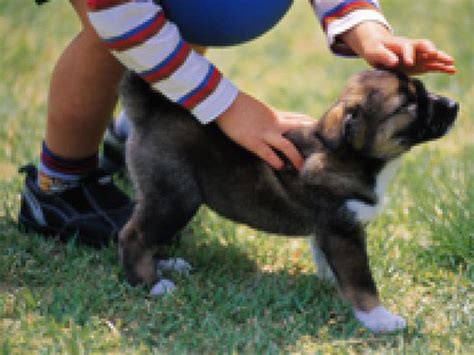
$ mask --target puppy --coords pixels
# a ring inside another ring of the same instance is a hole
[[[159,281],[155,257],[160,254],[178,231],[185,226],[203,203],[224,217],[264,231],[290,236],[310,235],[314,258],[321,278],[334,278],[343,295],[352,305],[356,318],[365,326],[375,332],[392,331],[406,327],[403,318],[388,312],[381,304],[367,259],[365,226],[379,211],[385,189],[395,170],[399,157],[413,146],[444,136],[457,116],[458,104],[444,97],[428,93],[421,82],[399,73],[372,69],[353,76],[348,82],[335,104],[311,127],[291,131],[286,134],[306,159],[303,168],[298,172],[288,164],[283,170],[277,171],[227,138],[214,123],[202,126],[185,110],[150,89],[148,85],[132,74],[125,77],[121,90],[124,107],[134,125],[127,147],[127,163],[137,196],[137,204],[131,218],[119,235],[119,254],[130,284],[153,284]],[[163,287],[174,287],[170,281],[164,281]]]

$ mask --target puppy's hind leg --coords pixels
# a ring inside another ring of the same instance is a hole
[[[119,235],[119,255],[120,261],[124,269],[127,280],[131,285],[145,284],[149,285],[157,281],[157,274],[153,259],[155,250],[147,243],[146,231],[141,227],[143,220],[136,208],[135,211],[128,223],[123,227]]]
[[[181,184],[177,178],[178,187],[168,181],[160,181],[150,182],[142,185],[138,184],[138,201],[131,219],[119,234],[119,253],[128,281],[132,284],[153,284],[158,281],[157,265],[154,257],[157,253],[160,257],[164,256],[165,251],[178,231],[185,226],[194,215],[201,204],[197,186],[193,192],[185,188],[185,184]],[[169,284],[166,289],[172,288]]]

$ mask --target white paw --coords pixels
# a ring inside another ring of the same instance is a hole
[[[158,281],[153,287],[150,292],[150,295],[155,296],[159,296],[169,294],[173,292],[176,288],[175,284],[171,281],[166,279],[161,279],[163,280]]]
[[[355,309],[354,310],[355,317],[367,328],[372,331],[378,333],[391,332],[399,330],[405,328],[406,324],[405,320],[401,317],[393,314],[388,311],[381,305],[380,305],[368,312],[365,312]]]
[[[188,274],[192,269],[192,267],[188,262],[181,258],[172,258],[164,260],[159,260],[157,263],[157,270],[159,273],[163,271],[175,271],[184,274]]]

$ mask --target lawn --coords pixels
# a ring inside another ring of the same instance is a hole
[[[461,103],[460,117],[454,129],[442,140],[414,149],[406,158],[390,189],[389,202],[383,214],[369,228],[369,252],[374,275],[387,308],[406,317],[409,326],[405,331],[387,335],[375,335],[362,328],[354,319],[348,306],[333,287],[317,280],[306,241],[272,236],[229,222],[204,209],[181,234],[181,242],[174,252],[190,261],[196,270],[188,276],[172,275],[179,287],[174,294],[163,298],[150,298],[146,289],[129,287],[117,262],[117,254],[114,246],[98,251],[70,243],[66,245],[18,231],[16,222],[22,178],[17,172],[18,165],[37,160],[44,127],[49,75],[60,52],[78,30],[79,25],[67,1],[54,1],[38,10],[31,1],[0,0],[0,353],[52,352],[83,353],[133,353],[137,352],[202,353],[226,352],[267,353],[285,352],[304,353],[474,353],[474,41],[474,2],[470,0],[381,0],[384,11],[396,32],[414,37],[427,37],[456,58],[459,73],[454,76],[435,74],[424,75],[423,80],[431,90],[454,98]],[[295,1],[295,5],[278,27],[258,40],[236,48],[210,51],[209,55],[224,73],[243,89],[279,108],[320,116],[333,101],[349,75],[366,67],[361,61],[336,58],[328,53],[323,37],[306,1]]]

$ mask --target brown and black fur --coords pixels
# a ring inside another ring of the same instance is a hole
[[[261,230],[291,236],[314,235],[334,274],[342,292],[357,309],[370,310],[379,303],[376,287],[370,272],[367,256],[365,226],[345,204],[349,199],[357,200],[369,205],[380,203],[375,187],[377,176],[387,163],[410,149],[414,145],[442,136],[453,122],[457,112],[457,104],[445,98],[427,93],[422,84],[403,75],[386,71],[365,71],[351,78],[336,103],[312,127],[288,132],[287,136],[299,150],[305,159],[304,169],[297,171],[288,164],[282,171],[277,171],[227,138],[214,123],[204,126],[198,123],[191,114],[152,90],[136,76],[128,75],[122,86],[122,96],[125,108],[133,123],[133,132],[128,142],[127,159],[130,175],[136,189],[137,204],[132,217],[121,233],[119,239],[121,259],[128,279],[132,284],[157,282],[157,276],[154,258],[182,227],[186,225],[203,203],[223,216]]]

